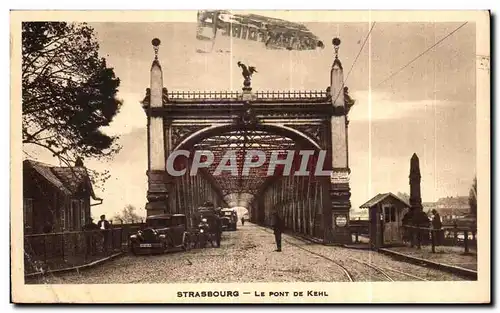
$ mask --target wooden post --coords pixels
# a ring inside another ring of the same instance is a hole
[[[87,261],[87,257],[89,253],[89,249],[88,245],[89,241],[88,237],[88,233],[87,231],[83,231],[83,235],[84,247],[83,251],[84,255],[84,260],[85,264]]]
[[[44,234],[43,237],[44,253],[44,261],[45,263],[47,259],[46,242],[46,236],[48,235]]]
[[[407,226],[409,230],[410,238],[410,244],[411,248],[415,247],[416,236],[416,232],[415,231],[411,226]]]
[[[113,227],[111,230],[110,228],[111,236],[111,252],[114,252],[115,247],[113,246],[115,246],[114,243],[114,233],[113,229],[114,231]]]
[[[64,249],[65,251],[64,237],[64,233],[61,233],[61,246],[62,256],[62,260],[64,261],[65,256]]]
[[[120,228],[120,251],[122,250],[123,236],[123,228]],[[127,241],[128,243],[128,238],[126,239]]]
[[[73,238],[73,256],[76,256],[77,254],[77,249],[78,243],[77,241],[78,239],[75,232],[72,231],[71,233]]]
[[[422,231],[419,226],[417,229],[417,249],[421,249],[422,233]]]
[[[465,253],[469,253],[468,238],[468,230],[464,230],[464,241]]]
[[[433,228],[431,231],[431,239],[432,249],[432,253],[435,253],[436,236],[436,232]]]

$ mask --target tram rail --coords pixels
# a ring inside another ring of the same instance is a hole
[[[353,257],[349,257],[348,259],[354,261],[367,267],[371,269],[381,275],[385,281],[393,282],[397,280],[393,276],[395,275],[390,275],[388,271],[398,274],[403,277],[412,279],[413,280],[423,281],[427,281],[427,279],[420,277],[407,273],[401,271],[390,267],[380,267]],[[319,253],[310,250],[289,240],[283,238],[282,241],[293,246],[316,256],[320,257],[333,263],[339,267],[343,272],[347,278],[351,282],[355,282],[355,275],[345,265],[338,261]],[[305,243],[316,243],[313,241],[301,237],[291,236],[295,239],[301,241]],[[266,227],[262,227],[265,232],[272,233]],[[399,281],[408,281],[408,279],[399,279]]]

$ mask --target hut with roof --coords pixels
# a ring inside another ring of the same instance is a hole
[[[101,204],[102,200],[95,195],[89,175],[83,164],[82,160],[78,159],[73,167],[66,167],[56,166],[32,160],[23,160],[23,209],[25,233],[30,234],[49,232],[74,231],[81,230],[83,226],[89,223],[91,215],[90,206]],[[90,203],[92,198],[95,203]]]
[[[403,225],[402,221],[403,217],[410,207],[409,203],[390,192],[381,194],[380,193],[359,207],[363,209],[368,209],[369,213],[369,226],[370,246],[375,249],[387,246],[403,244]]]

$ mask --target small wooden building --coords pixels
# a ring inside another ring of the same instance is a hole
[[[377,195],[359,207],[369,210],[369,226],[370,246],[375,249],[386,246],[403,244],[403,236],[402,219],[411,206],[408,203],[402,199],[391,193],[385,193]]]
[[[31,160],[25,160],[23,163],[23,209],[25,234],[34,234],[46,232],[74,231],[81,230],[83,226],[89,222],[91,214],[90,210],[91,204],[91,198],[100,202],[95,204],[101,204],[103,200],[95,196],[90,179],[86,170],[81,163],[73,167],[59,167]]]

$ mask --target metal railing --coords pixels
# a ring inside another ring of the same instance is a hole
[[[167,94],[168,100],[236,100],[241,99],[242,93],[237,91],[168,91]],[[290,91],[258,91],[253,94],[258,98],[256,99],[267,100],[278,100],[282,99],[285,100],[290,99],[288,100],[326,99],[329,95],[326,91],[316,90],[312,90],[306,91],[302,90],[298,91],[288,90]]]
[[[404,234],[404,241],[413,247],[421,248],[422,245],[431,245],[432,252],[435,253],[435,246],[454,246],[463,247],[465,253],[469,253],[471,248],[477,248],[477,231],[475,228],[465,227],[444,227],[440,229],[411,226],[403,226]]]
[[[329,94],[325,91],[314,90],[310,91],[259,91],[255,93],[258,99],[310,99],[327,98]]]
[[[137,231],[140,227],[127,227],[125,228],[116,228],[105,230],[79,231],[28,235],[24,235],[24,254],[25,274],[69,268],[87,264],[110,256],[119,252],[126,250],[129,236],[133,232]]]
[[[169,100],[217,100],[238,99],[242,93],[235,91],[169,91],[167,94]]]

